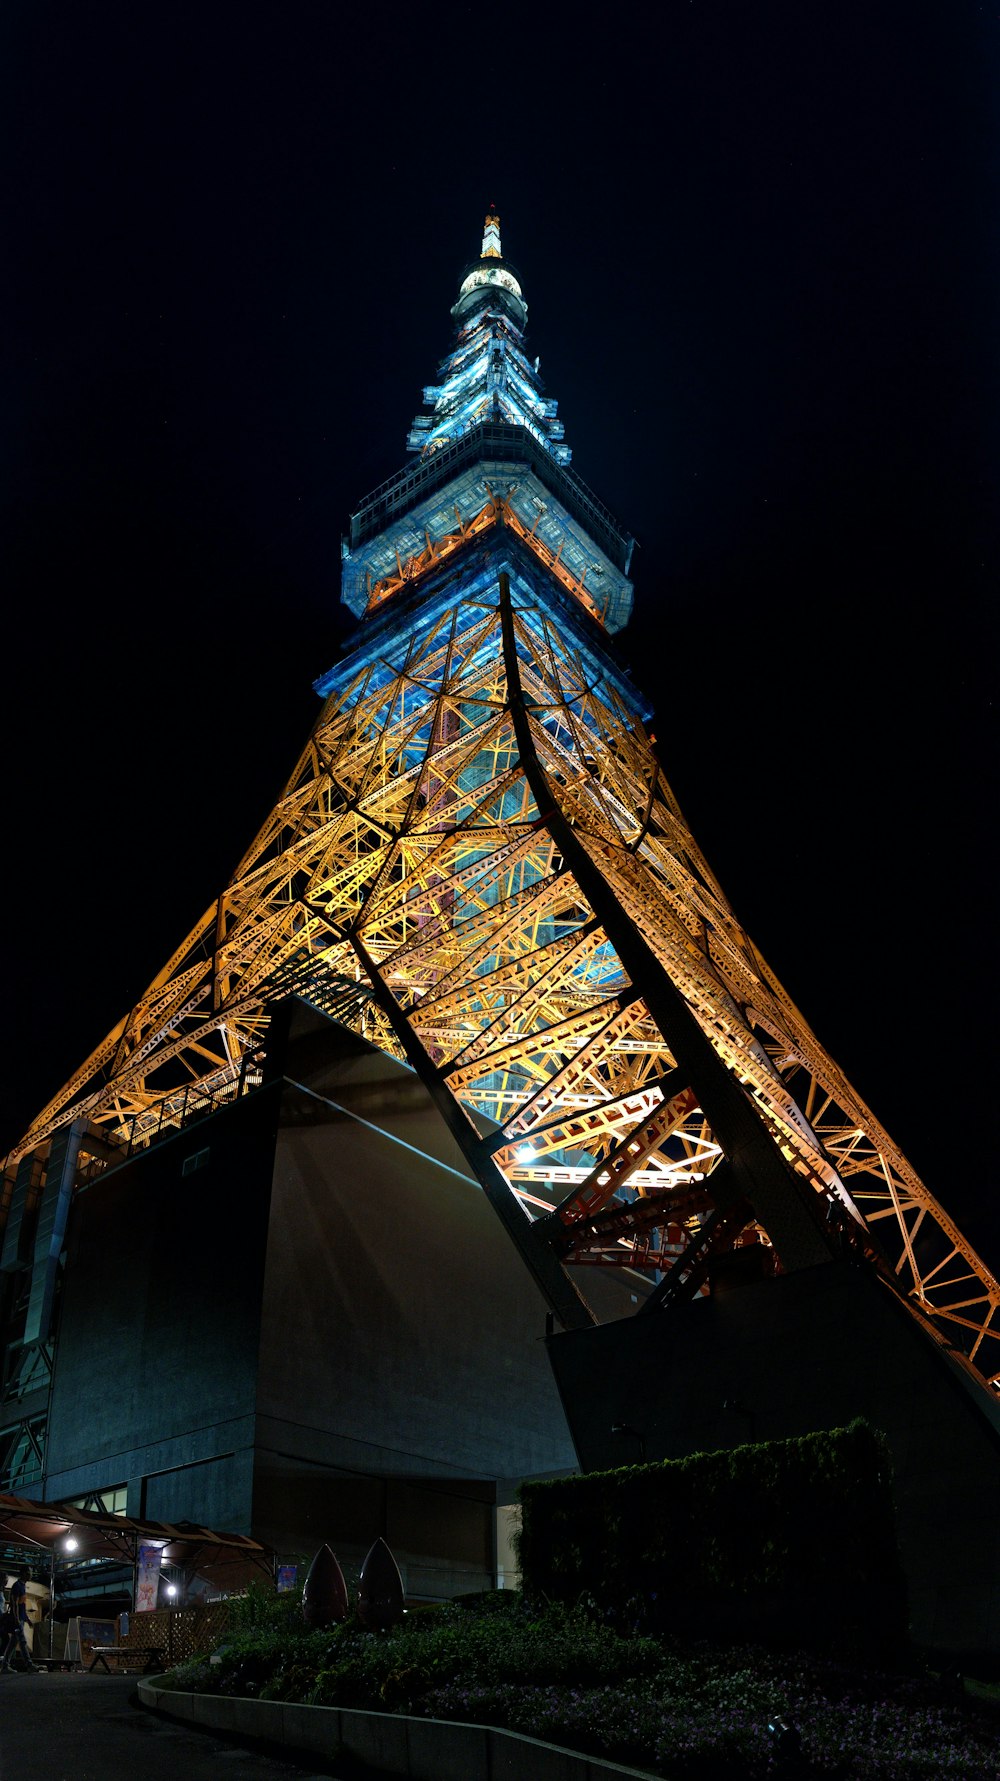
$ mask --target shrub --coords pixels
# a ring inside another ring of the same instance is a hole
[[[380,1699],[386,1710],[392,1712],[411,1713],[428,1691],[430,1680],[429,1672],[416,1664],[389,1671],[380,1689]]]
[[[750,1635],[794,1645],[860,1641],[871,1651],[900,1645],[906,1633],[906,1595],[896,1538],[890,1462],[884,1439],[860,1420],[842,1429],[650,1465],[522,1485],[523,1518],[519,1552],[524,1588],[533,1595],[565,1603],[587,1598],[613,1623],[702,1636]]]
[[[229,1628],[234,1635],[279,1634],[301,1630],[303,1625],[302,1608],[302,1585],[280,1593],[270,1584],[253,1579],[244,1594],[229,1599]]]

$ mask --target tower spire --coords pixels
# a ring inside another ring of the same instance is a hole
[[[485,219],[481,258],[502,258],[499,215],[495,212],[495,208],[492,203]]]
[[[528,311],[517,272],[501,252],[500,217],[492,204],[485,219],[481,256],[467,265],[451,315],[457,326],[453,349],[439,367],[438,382],[423,389],[425,411],[415,416],[408,438],[408,449],[425,458],[456,441],[487,420],[526,429],[558,464],[567,465],[571,457],[556,399],[545,394],[538,373],[538,361],[529,359],[524,340]]]

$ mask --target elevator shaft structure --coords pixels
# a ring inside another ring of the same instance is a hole
[[[639,1315],[656,1315],[707,1291],[721,1258],[737,1256],[759,1274],[793,1273],[854,1254],[993,1390],[1000,1380],[1000,1286],[818,1041],[733,913],[666,782],[648,726],[653,711],[607,644],[631,612],[631,539],[573,471],[561,424],[525,346],[526,304],[492,212],[453,311],[456,340],[410,432],[411,463],[358,508],[343,546],[343,598],[358,622],[337,664],[317,682],[323,709],[281,796],[225,886],[132,1008],[31,1125],[8,1159],[2,1268],[31,1276],[23,1352],[47,1339],[52,1279],[68,1205],[79,1182],[256,1085],[274,1004],[296,995],[416,1070],[561,1325],[573,1329],[595,1321],[586,1286],[595,1268],[629,1271]]]

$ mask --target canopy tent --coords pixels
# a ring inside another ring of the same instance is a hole
[[[57,1559],[65,1564],[69,1557],[64,1543],[71,1536],[78,1542],[71,1556],[74,1565],[98,1559],[130,1564],[135,1576],[140,1546],[160,1547],[162,1562],[203,1578],[221,1589],[239,1591],[255,1576],[274,1576],[274,1552],[247,1535],[215,1531],[188,1523],[168,1524],[85,1510],[65,1503],[42,1503],[0,1494],[0,1542],[48,1558],[53,1569]]]

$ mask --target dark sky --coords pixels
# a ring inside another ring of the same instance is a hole
[[[0,1154],[133,1001],[222,885],[283,784],[316,713],[311,681],[333,661],[346,627],[337,590],[340,533],[362,494],[403,464],[406,428],[451,339],[450,306],[492,200],[529,303],[529,336],[582,476],[636,534],[637,612],[621,646],[655,705],[664,768],[738,912],[827,1047],[995,1269],[1000,1269],[1000,1211],[994,1210],[996,677],[1000,34],[996,4],[689,0],[609,8],[434,6],[54,4],[8,5],[0,27],[3,427],[5,994]]]

